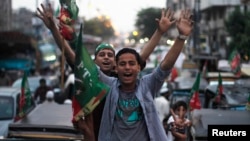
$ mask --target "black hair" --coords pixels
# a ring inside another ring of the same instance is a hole
[[[188,106],[186,102],[182,100],[178,100],[180,101],[176,101],[171,107],[172,110],[173,108],[173,111],[176,111],[178,107],[183,106],[185,110],[186,109],[187,111]],[[164,118],[169,119],[170,115],[171,117],[172,115],[170,111],[169,114]]]
[[[38,81],[41,83],[46,83],[46,80],[43,78],[42,78]]]
[[[123,48],[120,50],[119,51],[117,54],[115,60],[116,58],[116,62],[118,62],[120,56],[126,53],[128,53],[133,54],[136,58],[136,60],[140,66],[142,61],[141,62],[141,58],[138,52],[135,50],[131,48]]]
[[[178,101],[174,104],[172,108],[174,111],[178,109],[179,107],[183,106],[185,110],[186,108],[186,111],[188,107],[186,102],[181,100],[179,101]]]

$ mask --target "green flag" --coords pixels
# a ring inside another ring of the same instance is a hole
[[[32,103],[32,99],[31,92],[29,87],[28,78],[27,80],[28,73],[29,72],[25,71],[22,79],[21,86],[21,95],[19,101],[19,110],[17,115],[15,119],[18,120],[24,117],[28,112],[32,104],[31,101]]]
[[[75,34],[74,24],[78,17],[79,9],[77,5],[76,4],[75,0],[60,0],[60,3],[61,7],[59,16],[57,17],[59,20],[60,27],[59,30],[61,34],[64,38],[65,39],[72,42],[75,42],[76,35]]]
[[[223,93],[223,91],[222,78],[220,73],[219,71],[218,80],[218,86],[216,92],[216,97],[215,101],[218,103],[220,103]]]
[[[71,19],[76,20],[78,16],[79,10],[79,9],[75,1],[76,0],[60,0],[60,4],[63,8],[67,9],[68,13],[69,12]]]
[[[99,103],[106,95],[109,90],[109,87],[103,83],[99,81],[98,74],[98,69],[96,65],[89,54],[85,46],[83,46],[82,41],[82,26],[81,24],[80,31],[77,41],[75,64],[74,72],[75,76],[75,94],[73,100],[73,121],[78,121],[78,120],[86,115],[90,114]]]
[[[58,6],[54,13],[54,16],[57,17],[59,16],[60,10],[60,6]]]
[[[199,97],[199,92],[200,78],[200,74],[201,76],[200,71],[196,77],[196,79],[191,90],[191,98],[189,103],[190,109],[190,110],[199,109],[201,108],[201,103]]]
[[[250,111],[250,94],[249,92],[248,100],[246,106],[246,110]]]

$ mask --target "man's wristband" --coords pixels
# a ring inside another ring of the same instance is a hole
[[[179,34],[178,39],[185,40],[189,37],[184,35],[180,35]]]

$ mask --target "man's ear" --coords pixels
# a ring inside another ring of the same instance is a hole
[[[138,69],[137,72],[139,73],[141,71],[141,67],[142,66],[138,65]]]

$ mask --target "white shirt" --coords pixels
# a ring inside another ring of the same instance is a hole
[[[158,118],[159,116],[161,123],[165,117],[169,114],[170,104],[169,106],[169,102],[164,96],[160,96],[158,97],[157,97],[154,99],[155,105],[158,115]]]
[[[171,130],[170,132],[169,130],[167,136],[169,141],[174,141],[175,139],[174,135],[173,137]],[[169,124],[173,122],[175,122],[173,116],[170,116],[167,122],[167,124]],[[189,122],[190,120],[189,119],[185,119],[185,122]],[[179,117],[177,116],[176,116],[177,118]]]

